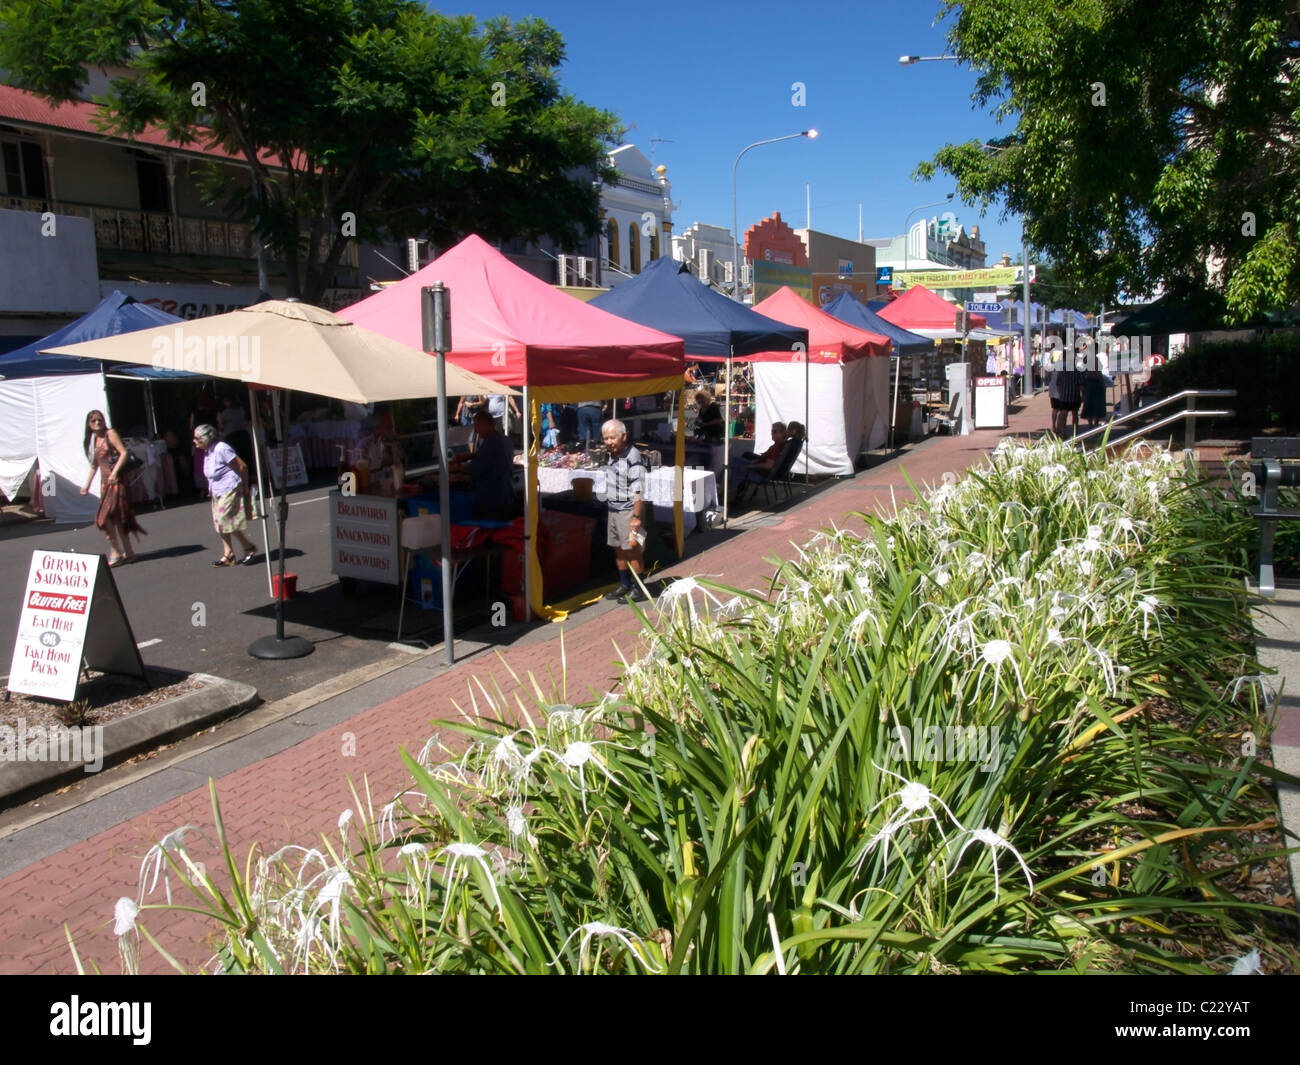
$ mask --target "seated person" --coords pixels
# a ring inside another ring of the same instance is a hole
[[[722,411],[711,394],[704,389],[696,393],[697,416],[695,422],[695,435],[698,440],[715,444],[722,442],[725,428]]]
[[[358,460],[366,463],[370,481],[370,491],[374,494],[392,496],[402,485],[404,476],[405,452],[397,438],[392,413],[386,412],[373,416],[370,433],[358,442]]]
[[[472,455],[458,455],[450,460],[450,473],[453,483],[468,483],[475,494],[475,518],[487,520],[510,520],[518,515],[513,484],[514,464],[514,449],[509,439],[499,432],[494,419],[485,409],[475,414],[474,427],[479,442]]]
[[[774,422],[772,426],[773,444],[761,455],[751,452],[744,453],[743,458],[750,461],[746,462],[742,469],[733,493],[733,498],[739,501],[745,487],[751,482],[759,482],[776,467],[786,446],[788,438],[786,425],[782,422]]]

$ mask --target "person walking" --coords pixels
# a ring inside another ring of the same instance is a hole
[[[82,495],[87,494],[96,472],[100,474],[100,501],[95,520],[96,526],[104,533],[110,544],[108,566],[114,567],[135,562],[136,557],[131,548],[129,536],[147,534],[137,522],[124,474],[128,453],[118,433],[108,426],[103,411],[93,410],[87,414],[83,439],[83,449],[91,466],[91,471],[80,491]]]
[[[211,491],[211,510],[214,527],[223,545],[223,555],[211,564],[215,566],[248,565],[255,561],[256,547],[244,533],[247,520],[251,515],[251,499],[249,493],[248,467],[229,445],[218,441],[216,428],[206,424],[196,427],[192,443],[204,453],[203,471]],[[243,555],[237,559],[231,543],[232,536],[239,541]]]
[[[614,551],[620,587],[606,594],[605,599],[644,601],[647,597],[641,586],[632,582],[634,573],[639,579],[643,573],[643,550],[646,539],[645,522],[645,464],[640,452],[629,444],[626,426],[622,421],[614,419],[605,422],[601,428],[602,440],[609,453],[609,464],[606,476],[606,502],[608,510],[607,543]]]

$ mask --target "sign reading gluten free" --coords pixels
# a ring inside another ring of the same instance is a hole
[[[33,551],[7,683],[10,691],[66,701],[75,701],[83,660],[90,669],[145,677],[145,670],[111,574],[102,555],[45,551]]]

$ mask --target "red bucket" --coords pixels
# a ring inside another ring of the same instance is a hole
[[[290,599],[296,595],[297,579],[297,575],[292,573],[284,573],[284,593],[283,598]],[[278,574],[272,574],[272,596],[276,599],[280,599],[280,580]]]

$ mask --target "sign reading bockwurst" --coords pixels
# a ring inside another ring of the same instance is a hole
[[[99,556],[35,551],[32,556],[7,687],[12,691],[70,701],[74,698],[83,655],[91,599],[98,569]]]
[[[399,583],[398,501],[393,498],[370,496],[346,496],[336,490],[330,494],[330,509],[332,572],[340,576],[391,584]]]

